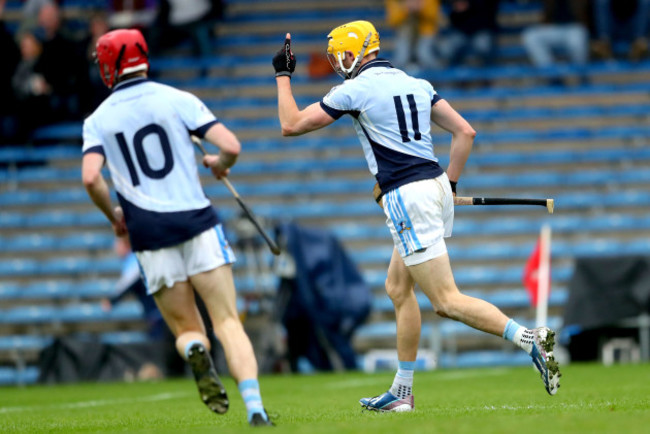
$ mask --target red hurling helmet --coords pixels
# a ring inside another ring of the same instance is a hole
[[[100,37],[96,44],[95,56],[99,67],[101,79],[108,88],[112,88],[120,76],[140,71],[147,71],[149,67],[148,56],[148,48],[145,40],[141,32],[135,29],[118,29],[107,33]]]

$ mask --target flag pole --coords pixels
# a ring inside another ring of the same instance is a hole
[[[548,301],[550,290],[551,236],[551,229],[548,224],[544,224],[541,229],[540,242],[540,262],[538,274],[538,294],[536,312],[536,327],[547,326],[548,308]]]

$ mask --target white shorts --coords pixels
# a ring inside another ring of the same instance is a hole
[[[214,269],[220,266],[233,263],[236,258],[224,235],[221,223],[211,229],[207,230],[187,241],[177,245],[160,249],[136,252],[136,256],[140,265],[143,276],[150,295],[158,291],[163,287],[172,287],[174,283],[186,281],[191,276]]]
[[[454,211],[453,196],[447,175],[444,173],[436,178],[413,182],[390,191],[382,197],[382,201],[387,224],[391,232],[395,246],[407,266],[420,264],[448,252],[443,238],[451,236],[453,225]]]

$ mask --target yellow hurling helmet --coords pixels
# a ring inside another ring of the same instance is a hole
[[[335,28],[327,36],[328,40],[327,55],[330,63],[335,71],[344,78],[354,78],[358,71],[361,60],[365,56],[371,53],[380,51],[380,40],[379,35],[372,23],[360,20],[348,23]],[[343,61],[347,51],[351,51],[356,58],[350,67],[344,68]]]

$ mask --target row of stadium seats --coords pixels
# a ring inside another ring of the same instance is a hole
[[[533,79],[537,80],[571,76],[578,77],[592,78],[613,76],[630,73],[639,74],[650,69],[650,62],[646,61],[639,63],[613,63],[609,62],[597,63],[582,66],[563,64],[559,64],[543,68],[526,65],[506,65],[480,68],[466,67],[446,68],[441,70],[423,71],[417,77],[430,80],[439,87],[469,81],[492,80],[508,81],[513,84],[524,79],[529,80]],[[254,74],[247,75],[210,77],[201,77],[189,79],[182,79],[164,78],[165,83],[175,86],[181,85],[193,88],[213,88],[226,85],[232,90],[263,86],[273,86],[273,76],[272,72],[264,73],[270,69],[270,61],[257,56],[249,58],[239,56],[234,58],[228,58],[235,66],[247,66]],[[297,85],[310,84],[314,81],[307,74],[297,74],[292,80]],[[331,86],[340,84],[340,79],[335,74],[321,80],[319,84]],[[188,60],[188,68],[196,68],[196,65],[190,65]],[[640,74],[638,81],[643,81]]]
[[[23,351],[40,350],[52,344],[54,337],[49,335],[10,335],[8,336],[0,336],[0,352],[17,351]],[[141,331],[131,331],[127,332],[109,332],[101,333],[97,336],[92,336],[93,340],[108,344],[136,343],[148,341],[148,337],[146,333]]]
[[[555,233],[573,233],[581,230],[597,232],[610,231],[633,231],[650,229],[650,216],[644,214],[638,215],[615,214],[585,218],[575,215],[556,216],[551,219],[541,218],[520,219],[512,217],[508,218],[475,220],[464,218],[460,213],[454,224],[454,237],[470,237],[480,233],[486,233],[507,235],[522,234],[536,234],[542,222],[547,223]],[[104,231],[100,233],[94,232],[83,232],[72,235],[32,234],[9,236],[0,236],[0,252],[58,251],[75,250],[104,250],[112,247],[114,240],[113,235]],[[339,238],[348,241],[384,239],[387,233],[386,227],[381,224],[342,223],[330,226],[330,230]],[[104,224],[103,215],[99,214],[94,222],[100,226]],[[66,226],[70,224],[59,219],[52,227]],[[7,223],[7,227],[11,227],[8,220],[0,220],[0,222]],[[70,221],[74,225],[75,218],[71,213]],[[84,216],[78,218],[91,224]],[[230,237],[234,241],[237,237]]]
[[[543,164],[575,164],[643,161],[650,160],[650,147],[616,147],[566,150],[542,150],[535,152],[506,151],[497,153],[477,153],[467,164],[468,168],[492,166],[497,167],[529,166],[534,167]],[[277,174],[289,173],[296,174],[304,174],[350,170],[365,170],[367,166],[365,161],[357,157],[341,157],[334,159],[326,159],[311,157],[288,160],[270,160],[253,155],[236,166],[236,176],[255,175],[260,173]],[[80,182],[81,176],[80,167],[65,168],[48,166],[28,167],[17,169],[0,169],[0,182],[16,182],[20,183],[58,181],[69,181]],[[0,163],[8,164],[17,162],[70,160],[79,156],[73,148],[57,146],[42,148],[10,148],[0,149]],[[448,155],[442,154],[439,159],[441,165],[446,166],[448,162]],[[476,180],[479,176],[468,173],[467,178]],[[557,175],[581,177],[580,172],[569,175]],[[336,146],[347,148],[352,146],[337,143]],[[204,176],[208,175],[208,171],[201,168],[201,172]],[[514,174],[521,178],[528,174]],[[482,176],[495,177],[491,174]]]
[[[117,304],[109,310],[105,310],[99,302],[70,303],[59,307],[51,305],[37,305],[17,306],[5,309],[0,309],[0,326],[32,325],[37,324],[46,325],[56,323],[96,323],[111,322],[140,321],[144,320],[142,304],[138,301],[128,300]],[[237,308],[239,312],[258,313],[260,307],[257,301],[237,298]]]
[[[505,189],[516,183],[522,189],[543,186],[548,189],[555,189],[568,185],[575,189],[586,186],[595,187],[605,187],[614,185],[641,184],[650,182],[650,173],[643,171],[623,171],[616,169],[585,170],[574,172],[554,172],[548,169],[543,171],[512,174],[506,173],[496,173],[466,174],[463,178],[463,188],[474,190],[480,188]],[[277,196],[297,196],[304,195],[315,196],[333,194],[365,194],[371,191],[374,183],[370,176],[362,179],[328,179],[326,183],[321,179],[302,179],[299,186],[292,180],[277,180],[272,183],[246,182],[238,182],[237,187],[238,192],[245,197],[276,195]],[[28,190],[0,193],[0,205],[4,207],[30,205],[87,203],[88,195],[83,187],[60,190]],[[231,193],[220,184],[213,184],[205,188],[207,195],[214,199],[230,199]],[[557,206],[564,206],[563,197],[573,193],[566,193],[557,197]]]
[[[0,252],[48,251],[51,250],[103,250],[110,249],[116,240],[112,234],[104,232],[99,233],[89,232],[78,232],[72,235],[59,236],[35,233],[10,237],[6,236],[0,236]]]
[[[40,305],[18,306],[0,310],[0,325],[45,324],[57,322],[65,323],[70,322],[136,321],[142,320],[143,315],[142,305],[136,301],[126,301],[116,305],[110,310],[107,311],[103,309],[100,303],[73,303],[58,307],[50,305]]]
[[[276,220],[282,220],[286,218],[305,219],[349,218],[359,216],[380,216],[381,212],[372,200],[338,202],[316,201],[305,203],[294,203],[282,205],[263,203],[253,206],[254,211],[259,215]],[[554,194],[556,209],[565,211],[576,210],[586,210],[594,208],[611,208],[611,213],[622,207],[643,209],[650,205],[650,193],[638,190],[624,190],[604,193],[594,192],[579,193],[581,192]],[[86,226],[106,226],[105,217],[98,211],[55,211],[51,212],[0,212],[0,225],[7,228],[28,228]],[[493,205],[489,210],[485,207],[467,207],[458,212],[458,216],[467,215],[486,215],[505,208]],[[234,204],[224,203],[219,209],[221,217],[227,220],[238,216],[239,210]],[[644,223],[632,216],[625,216],[623,221],[637,223],[644,227]],[[619,226],[618,221],[619,217],[615,216],[604,220]],[[579,223],[574,220],[575,227],[580,228]],[[505,209],[511,210],[512,206]],[[35,205],[40,203],[35,201]]]
[[[578,243],[565,241],[555,241],[551,247],[551,254],[557,258],[608,256],[644,255],[650,254],[650,241],[643,239],[636,239],[629,241],[622,241],[616,238],[596,238],[582,241]],[[456,261],[479,261],[488,258],[492,260],[521,260],[527,258],[533,250],[534,246],[532,240],[528,243],[516,244],[505,241],[485,243],[478,243],[467,246],[453,244],[448,247],[449,254]],[[393,246],[388,245],[384,248],[374,247],[359,251],[353,251],[354,256],[359,264],[374,264],[384,262],[390,257],[393,250]]]
[[[497,98],[500,104],[507,102],[509,107],[516,107],[530,100],[555,97],[562,98],[563,102],[575,99],[578,106],[581,98],[599,95],[605,95],[613,102],[619,97],[624,96],[639,95],[650,90],[650,83],[631,81],[591,84],[572,87],[570,93],[563,87],[544,85],[532,85],[526,88],[526,92],[522,93],[520,88],[513,87],[509,85],[495,85],[488,88],[472,89],[458,89],[442,87],[440,91],[442,97],[450,100],[455,105],[470,101],[492,101]],[[225,110],[240,109],[253,109],[266,108],[275,109],[276,101],[273,95],[265,96],[214,99],[209,97],[205,99],[206,103],[219,113]],[[295,96],[297,103],[302,106],[314,102],[314,96],[303,96],[302,93]],[[548,100],[539,105],[543,107],[547,106]]]
[[[109,298],[115,295],[116,283],[114,279],[94,279],[87,278],[77,281],[57,279],[50,279],[45,282],[35,281],[25,284],[12,281],[6,281],[0,282],[0,301],[23,300],[31,300],[40,299],[47,300],[86,299]],[[246,296],[261,295],[265,289],[277,287],[277,278],[269,274],[254,277],[248,276],[237,276],[235,281],[239,295]]]
[[[58,275],[75,276],[91,274],[113,274],[121,271],[121,261],[117,258],[89,258],[85,256],[69,256],[43,260],[37,260],[25,258],[0,259],[0,273],[6,277],[29,276],[45,276]],[[552,254],[558,258],[569,258],[577,256],[607,256],[640,255],[650,254],[650,242],[644,239],[634,239],[626,242],[612,237],[583,240],[579,243],[558,241],[552,244]],[[453,244],[449,246],[450,255],[457,261],[475,261],[487,258],[494,260],[519,260],[527,258],[533,248],[532,242],[515,244],[502,241],[496,242],[475,244],[468,246]],[[392,255],[393,247],[389,245],[351,250],[356,262],[361,265],[386,264]],[[239,260],[242,268],[246,266],[246,256],[242,256]],[[462,275],[464,270],[458,270],[458,276]]]
[[[583,126],[556,128],[546,128],[542,130],[524,130],[510,129],[490,131],[482,131],[476,139],[476,146],[489,145],[496,148],[500,146],[530,142],[549,142],[573,140],[579,141],[596,140],[632,140],[637,139],[646,140],[650,132],[650,127],[637,122],[633,125],[595,126],[587,127]],[[360,144],[349,136],[334,143],[332,139],[318,136],[290,140],[265,136],[263,139],[246,140],[245,150],[249,153],[268,151],[285,152],[301,150],[312,150],[329,151],[343,149],[357,149]],[[37,140],[60,143],[69,140],[79,141],[81,137],[81,124],[67,124],[52,128],[48,127],[40,129],[34,135]],[[449,142],[449,136],[445,134],[439,134],[434,131],[433,137],[434,143],[445,144]],[[20,157],[20,152],[10,147],[6,161],[11,162]],[[274,130],[274,134],[279,134],[279,130]],[[78,159],[81,153],[77,153]]]
[[[583,231],[598,233],[620,231],[638,231],[650,229],[650,216],[643,214],[639,215],[613,214],[584,217],[580,215],[558,215],[551,218],[537,218],[530,216],[526,219],[514,217],[496,218],[487,218],[476,220],[465,218],[459,212],[454,222],[453,233],[453,238],[472,237],[480,233],[484,233],[496,235],[516,235],[525,234],[536,235],[543,223],[548,224],[554,233],[564,233],[571,234]],[[330,230],[342,240],[349,241],[380,239],[385,239],[388,229],[382,224],[355,223],[349,222],[330,226]]]

